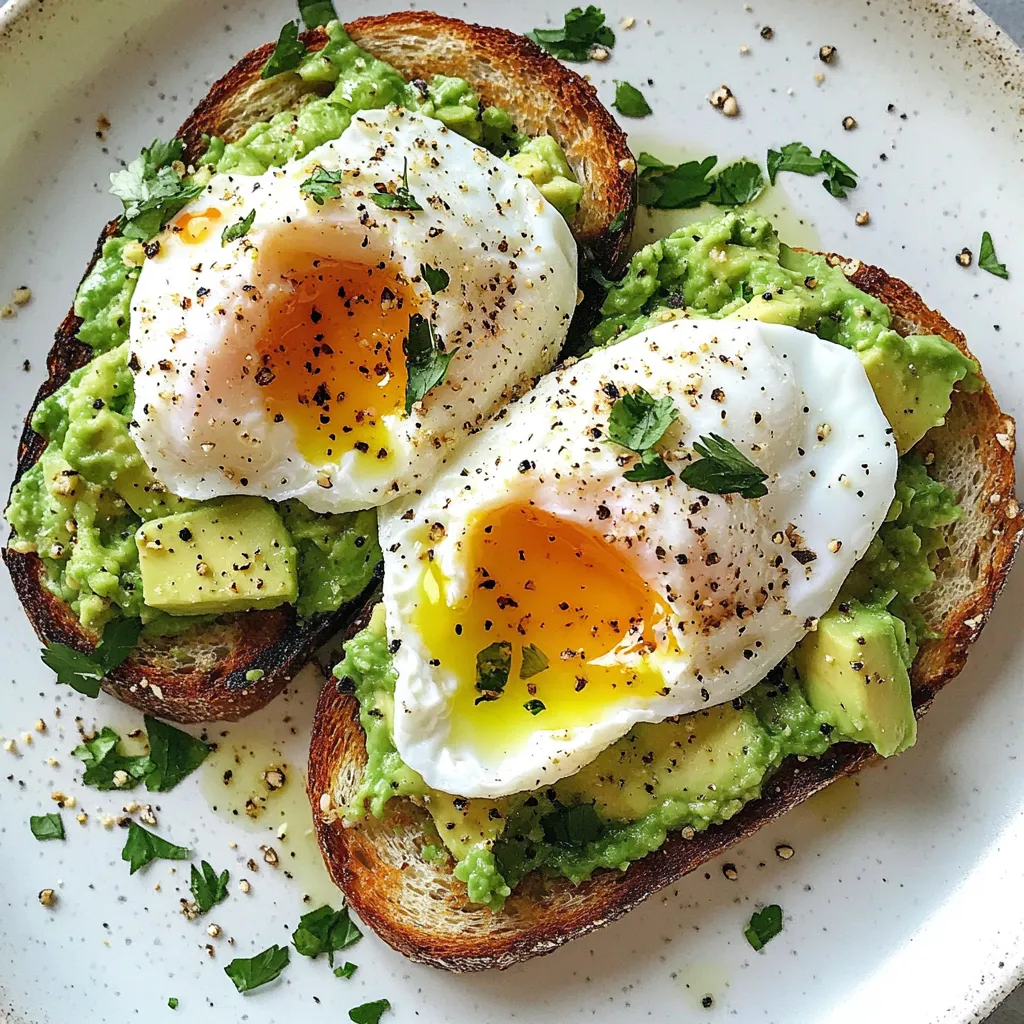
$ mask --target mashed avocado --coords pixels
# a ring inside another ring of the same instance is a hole
[[[13,547],[42,556],[50,588],[69,604],[86,628],[97,631],[112,617],[141,617],[149,633],[180,633],[210,616],[174,616],[148,607],[144,602],[135,533],[143,522],[196,506],[171,495],[154,480],[128,432],[134,399],[127,355],[130,305],[142,258],[140,243],[116,236],[105,240],[98,258],[79,288],[73,309],[82,320],[77,336],[94,351],[94,359],[36,408],[31,426],[50,442],[44,454],[16,485],[5,515],[16,530]],[[398,104],[439,119],[453,130],[509,160],[570,220],[583,194],[557,142],[547,135],[531,139],[518,131],[506,110],[484,106],[468,81],[444,76],[407,84],[394,68],[355,46],[337,22],[327,25],[329,42],[320,52],[308,54],[294,73],[321,90],[307,94],[297,105],[253,126],[236,142],[210,139],[198,173],[229,172],[254,175],[298,157],[341,135],[357,111]],[[298,552],[298,612],[301,617],[332,611],[364,590],[380,557],[374,512],[316,515],[297,502],[284,502],[277,508]]]
[[[781,246],[769,222],[753,214],[729,213],[689,227],[638,251],[621,281],[609,286],[600,322],[590,334],[591,345],[607,345],[674,317],[751,317],[795,326],[852,349],[861,357],[880,404],[902,439],[895,498],[884,523],[828,613],[786,661],[739,701],[654,725],[640,725],[578,773],[542,790],[489,801],[439,793],[403,763],[392,742],[394,675],[380,607],[367,629],[349,641],[336,674],[350,680],[358,697],[369,757],[362,783],[346,813],[382,815],[391,796],[408,796],[425,806],[471,900],[498,910],[527,871],[538,870],[578,882],[600,868],[623,868],[661,846],[669,832],[693,833],[727,820],[760,794],[765,782],[788,755],[819,756],[838,740],[867,742],[887,756],[912,744],[916,731],[907,672],[921,639],[933,635],[915,603],[934,583],[933,566],[945,542],[943,531],[960,515],[953,493],[929,476],[923,456],[910,450],[928,428],[943,421],[954,385],[975,387],[977,366],[940,337],[901,338],[891,327],[888,307],[858,289],[825,259]]]

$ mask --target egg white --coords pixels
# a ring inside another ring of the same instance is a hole
[[[395,108],[360,112],[342,136],[298,160],[255,177],[220,175],[173,222],[214,209],[215,227],[197,242],[173,226],[158,236],[158,249],[142,268],[131,309],[130,349],[136,396],[132,436],[158,479],[178,495],[198,499],[245,493],[276,499],[297,498],[318,512],[339,512],[376,506],[428,479],[448,460],[460,440],[555,362],[576,302],[576,246],[567,225],[534,185],[500,160],[431,119]],[[267,307],[286,284],[267,268],[283,251],[395,270],[405,278],[422,314],[431,319],[448,353],[457,349],[444,380],[406,415],[404,408],[382,416],[382,459],[339,445],[333,457],[314,461],[299,452],[292,422],[272,415],[258,381],[254,338],[269,330]],[[396,191],[407,168],[409,190],[424,209],[413,212],[380,209],[369,197],[378,181]],[[318,205],[300,192],[300,185],[318,169],[344,172],[339,195]],[[446,289],[434,295],[420,272],[425,263],[450,275]],[[222,230],[253,213],[253,222],[243,237],[224,243]]]
[[[400,499],[381,510],[380,529],[385,561],[384,603],[397,674],[393,736],[399,753],[432,787],[470,797],[494,797],[533,788],[574,773],[638,722],[655,722],[732,700],[753,686],[786,655],[824,612],[883,521],[894,494],[897,454],[891,431],[855,354],[790,327],[751,322],[677,320],[598,352],[545,378],[467,443],[458,458],[415,498]],[[595,716],[581,703],[580,718],[567,728],[547,729],[541,713],[525,738],[479,742],[461,728],[454,707],[461,680],[446,667],[448,649],[431,649],[415,625],[424,605],[426,566],[436,565],[447,582],[442,601],[455,616],[478,583],[466,554],[469,523],[508,503],[528,504],[598,533],[669,603],[672,611],[646,660],[663,678],[666,690],[653,698],[631,694]],[[699,492],[674,477],[632,484],[622,476],[636,457],[606,439],[613,396],[636,387],[673,399],[680,414],[659,448],[676,473],[694,457],[693,442],[713,432],[725,437],[767,474],[768,495],[757,500]]]

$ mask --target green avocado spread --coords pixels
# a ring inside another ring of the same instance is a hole
[[[345,658],[334,672],[355,690],[369,758],[360,788],[343,811],[349,819],[384,814],[392,796],[408,796],[428,810],[432,827],[425,838],[431,858],[448,854],[471,900],[498,910],[526,873],[535,870],[579,882],[601,868],[621,869],[659,847],[671,831],[688,835],[725,821],[761,794],[766,782],[788,756],[814,757],[841,740],[869,743],[884,757],[899,753],[916,740],[909,671],[921,639],[935,635],[915,603],[934,583],[933,565],[946,542],[945,531],[960,515],[953,493],[929,476],[926,456],[914,449],[927,430],[944,422],[954,386],[978,387],[977,366],[952,345],[935,336],[902,337],[890,327],[890,309],[852,284],[841,266],[781,245],[769,222],[751,213],[730,212],[686,228],[637,251],[621,281],[609,284],[600,321],[588,337],[591,346],[608,345],[675,317],[746,317],[791,325],[852,349],[860,358],[901,450],[894,498],[885,522],[846,582],[833,607],[781,665],[751,691],[733,703],[653,725],[639,725],[585,768],[547,788],[494,800],[470,799],[433,790],[399,758],[392,739],[394,675],[380,606],[367,628],[345,645]]]
[[[73,309],[82,320],[77,337],[92,349],[94,358],[36,407],[31,426],[49,442],[40,460],[25,473],[14,489],[5,515],[16,531],[11,546],[22,552],[37,552],[45,564],[49,589],[66,601],[86,628],[97,632],[113,617],[140,617],[150,634],[179,634],[217,614],[292,602],[301,618],[335,610],[364,591],[380,558],[374,511],[330,515],[314,513],[295,500],[276,504],[261,499],[197,502],[176,498],[152,476],[128,431],[134,404],[132,376],[127,364],[130,304],[144,255],[140,242],[115,235],[107,239],[77,293]],[[526,137],[502,108],[484,107],[468,81],[444,76],[407,83],[395,69],[354,45],[337,22],[327,25],[328,43],[317,53],[307,53],[294,73],[312,89],[293,107],[254,125],[232,143],[211,137],[197,173],[197,180],[219,171],[255,176],[341,136],[357,111],[397,104],[440,120],[450,128],[502,157],[533,182],[567,220],[575,214],[582,192],[557,142],[549,136]],[[275,556],[262,565],[250,565],[226,525],[250,512],[259,519],[259,537],[276,540]],[[165,542],[171,530],[202,537],[224,567],[201,561],[194,541]],[[208,574],[193,587],[197,567]]]

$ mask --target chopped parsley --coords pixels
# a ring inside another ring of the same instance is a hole
[[[357,965],[347,961],[344,965],[334,968],[333,972],[335,977],[344,978],[351,978],[357,969]]]
[[[250,213],[233,224],[225,228],[221,233],[222,246],[229,244],[231,242],[244,237],[252,226],[255,218],[256,212],[254,208]]]
[[[298,5],[301,18],[306,28],[311,29],[328,24],[331,21],[339,20],[331,0],[298,0]]]
[[[623,230],[627,221],[627,211],[624,209],[617,212],[609,224],[608,229],[609,233],[617,233]]]
[[[531,715],[535,716],[546,710],[546,705],[540,700],[535,698],[527,701],[523,704],[524,709],[528,711]]]
[[[132,821],[129,825],[128,836],[120,858],[130,864],[130,875],[157,859],[178,860],[188,860],[192,856],[189,849],[170,843]]]
[[[708,180],[708,176],[718,161],[716,156],[710,156],[701,161],[688,161],[678,165],[668,164],[643,151],[638,158],[639,173],[639,202],[645,206],[658,209],[685,209],[698,207],[711,196],[715,189],[714,180]]]
[[[61,816],[54,811],[43,815],[30,816],[29,823],[33,836],[40,841],[56,839],[65,840],[65,833]]]
[[[522,648],[522,659],[519,674],[521,680],[526,680],[545,671],[549,666],[549,659],[540,648],[531,643]]]
[[[1006,265],[998,261],[992,237],[986,230],[983,234],[980,247],[978,264],[980,268],[995,276],[1005,279],[1010,278]]]
[[[781,932],[782,928],[782,913],[780,905],[772,904],[753,914],[749,923],[744,930],[744,934],[751,947],[757,951],[761,950],[765,944]]]
[[[617,111],[627,117],[641,118],[648,116],[652,113],[652,109],[641,91],[628,82],[615,80],[616,90],[614,102],[614,106]]]
[[[174,1010],[178,1009],[179,1001],[176,997],[170,997],[167,1004],[170,1009]]]
[[[479,651],[476,657],[476,688],[483,695],[475,699],[474,703],[495,700],[503,693],[511,671],[512,647],[508,641],[499,641],[491,644]]]
[[[325,200],[338,198],[340,194],[339,186],[344,178],[341,170],[329,171],[318,165],[309,178],[305,179],[299,186],[300,193],[312,199],[318,205],[324,205]]]
[[[611,441],[639,454],[641,458],[632,468],[624,473],[624,477],[631,482],[637,482],[660,479],[672,475],[672,471],[653,447],[661,440],[665,432],[679,416],[671,396],[655,399],[642,387],[638,386],[631,392],[625,392],[614,402],[609,416],[608,435]]]
[[[615,33],[605,23],[605,13],[595,5],[589,5],[585,9],[574,7],[565,15],[563,27],[550,29],[538,28],[527,34],[528,38],[559,59],[577,62],[584,62],[590,59],[593,50],[598,47],[609,49],[615,45]]]
[[[673,471],[658,452],[653,449],[648,449],[641,453],[640,459],[628,470],[623,473],[623,478],[630,482],[643,482],[663,479],[673,475]]]
[[[767,167],[770,184],[775,184],[777,174],[781,171],[788,171],[808,176],[813,176],[821,173],[824,169],[821,158],[814,155],[805,144],[798,142],[793,142],[783,146],[778,150],[769,149],[767,156]]]
[[[91,653],[81,652],[61,643],[49,643],[42,651],[42,661],[56,672],[58,682],[68,685],[80,693],[93,698],[98,696],[101,680],[129,657],[136,644],[142,627],[139,618],[114,619],[105,626],[101,641]]]
[[[432,294],[443,292],[450,282],[450,276],[444,269],[432,267],[430,264],[422,263],[420,267],[421,275],[428,286]]]
[[[289,22],[284,25],[281,31],[275,48],[261,72],[261,78],[265,80],[285,72],[294,70],[302,60],[306,53],[306,46],[299,38],[299,22]]]
[[[323,953],[327,953],[329,965],[333,968],[335,952],[349,948],[362,938],[362,933],[350,917],[348,907],[335,911],[327,904],[302,916],[298,926],[293,933],[292,940],[296,949],[300,954],[314,959]]]
[[[240,993],[245,993],[275,980],[289,963],[289,950],[276,944],[250,958],[235,958],[223,969]]]
[[[381,999],[372,1002],[368,1002],[349,1010],[349,1017],[353,1024],[378,1024],[384,1012],[391,1008],[390,1002],[386,999]]]
[[[460,349],[456,348],[449,352],[443,352],[432,322],[416,312],[410,316],[408,335],[404,345],[408,373],[406,391],[405,409],[407,414],[411,413],[413,406],[435,387],[444,382],[451,360]]]
[[[849,166],[826,150],[822,150],[820,156],[826,178],[823,182],[824,188],[834,197],[844,199],[847,195],[847,190],[857,188],[857,175]]]
[[[152,770],[145,779],[148,791],[165,792],[172,789],[199,766],[212,750],[211,746],[190,734],[149,716],[145,716],[145,724],[149,739]]]
[[[118,789],[132,789],[155,769],[149,754],[127,755],[120,751],[120,735],[109,727],[104,727],[96,735],[73,749],[72,754],[83,762],[85,769],[82,779],[83,783],[103,791]]]
[[[714,205],[732,207],[744,205],[751,202],[758,197],[765,187],[765,182],[760,166],[755,162],[743,159],[722,169],[714,178],[714,191],[706,200]]]
[[[226,869],[218,875],[209,863],[203,859],[201,863],[201,870],[197,870],[194,863],[191,867],[190,888],[199,913],[206,913],[215,905],[225,900],[228,894],[227,884],[229,879],[229,873]]]
[[[593,803],[581,803],[571,806],[560,806],[552,812],[543,816],[540,820],[546,842],[551,844],[573,848],[580,848],[598,839],[603,832],[603,824]]]
[[[388,191],[383,183],[378,183],[376,187],[377,191],[371,193],[370,197],[378,207],[384,209],[406,211],[418,211],[424,209],[412,194],[409,188],[408,177],[408,161],[406,157],[403,161],[403,169],[402,184],[396,188],[395,192]]]
[[[688,485],[707,493],[722,494],[737,493],[746,498],[759,498],[768,493],[764,482],[768,476],[742,454],[731,442],[715,434],[703,436],[694,444],[694,448],[701,458],[685,467],[679,475],[681,480]]]
[[[119,223],[119,229],[124,236],[135,240],[147,241],[159,232],[165,223],[189,201],[201,193],[204,188],[180,172],[180,161],[184,151],[184,141],[178,137],[166,142],[154,141],[151,146],[142,150],[141,155],[122,169],[110,175],[110,191],[122,201],[124,211]]]

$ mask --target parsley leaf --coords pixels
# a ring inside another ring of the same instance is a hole
[[[207,743],[157,719],[145,715],[145,724],[149,740],[151,769],[145,780],[147,789],[152,792],[165,792],[172,789],[200,765],[212,749]]]
[[[309,178],[305,179],[299,186],[300,193],[314,200],[316,204],[322,206],[326,199],[337,199],[340,195],[339,186],[344,178],[341,170],[329,171],[318,165]]]
[[[495,700],[501,695],[507,683],[511,668],[512,646],[507,640],[493,643],[480,650],[476,657],[476,687],[483,695],[477,698],[474,703]]]
[[[632,468],[623,473],[623,478],[631,482],[643,482],[666,478],[672,475],[674,471],[667,465],[662,456],[653,449],[647,449],[641,453],[641,459],[634,464]]]
[[[428,286],[432,294],[436,294],[443,291],[448,285],[450,281],[450,276],[444,269],[436,268],[423,262],[420,266],[421,275]]]
[[[744,930],[744,934],[751,947],[758,951],[762,949],[765,944],[781,932],[782,928],[782,913],[780,905],[772,904],[753,914],[748,925]]]
[[[42,661],[56,672],[58,681],[89,697],[98,697],[101,680],[128,657],[136,645],[142,627],[140,619],[114,619],[106,625],[100,642],[91,653],[80,652],[61,643],[51,643],[42,650]]]
[[[752,202],[764,190],[765,182],[759,164],[748,160],[741,160],[722,169],[714,178],[714,190],[707,201],[718,206],[740,206]]]
[[[289,950],[276,944],[250,958],[235,958],[223,969],[240,993],[245,993],[275,980],[289,963]]]
[[[721,494],[737,493],[746,498],[758,498],[768,493],[764,482],[768,476],[742,454],[732,443],[715,434],[702,436],[694,445],[694,449],[701,457],[698,461],[689,463],[679,474],[682,481],[690,486],[708,493]]]
[[[377,191],[371,193],[370,197],[378,207],[385,209],[407,211],[416,211],[424,209],[409,190],[408,177],[408,161],[406,157],[403,162],[403,168],[402,185],[398,186],[394,193],[387,191],[382,182],[376,185]]]
[[[546,705],[538,699],[530,699],[523,704],[524,709],[528,711],[535,716],[546,710]]]
[[[615,34],[605,23],[605,14],[597,7],[589,4],[585,10],[578,7],[573,8],[565,15],[563,28],[546,29],[538,28],[527,34],[529,38],[556,57],[563,60],[582,62],[589,60],[594,47],[612,48],[615,43]]]
[[[30,828],[34,837],[40,841],[56,839],[65,840],[65,833],[61,816],[54,811],[43,815],[34,815],[29,818]]]
[[[130,875],[157,859],[188,860],[191,856],[191,850],[170,843],[132,821],[129,826],[128,836],[120,858],[130,864]]]
[[[820,156],[821,161],[826,177],[822,184],[833,197],[844,199],[847,195],[847,189],[857,188],[857,175],[849,166],[826,150],[822,150]]]
[[[652,113],[652,109],[641,91],[626,81],[615,80],[616,90],[614,102],[615,109],[624,116],[638,118],[646,117]]]
[[[707,177],[718,161],[716,156],[710,156],[701,161],[689,161],[677,166],[669,165],[646,154],[641,154],[641,172],[639,178],[639,200],[642,205],[658,209],[681,209],[696,208],[715,191],[715,183]]]
[[[404,345],[408,375],[406,389],[405,409],[407,414],[411,413],[413,405],[424,398],[426,394],[445,380],[450,362],[460,349],[456,348],[449,352],[442,351],[432,322],[417,312],[410,316],[408,335]]]
[[[608,229],[609,233],[617,233],[623,230],[627,221],[627,211],[624,209],[617,212],[609,224]]]
[[[200,913],[206,913],[215,905],[225,900],[228,895],[227,885],[229,878],[229,872],[225,869],[219,876],[209,863],[203,859],[201,863],[201,871],[196,869],[195,864],[191,865],[190,888],[196,905]]]
[[[125,755],[119,750],[120,735],[109,727],[104,727],[96,736],[73,749],[72,754],[81,760],[85,766],[82,782],[103,791],[118,789],[132,789],[153,770],[153,764],[149,755]]]
[[[178,173],[171,165],[181,159],[184,149],[184,141],[178,137],[168,142],[156,140],[126,167],[110,175],[110,191],[121,199],[124,210],[119,226],[122,234],[129,238],[145,241],[157,234],[166,222],[178,212],[187,202],[202,192],[203,186]]]
[[[788,171],[808,176],[812,176],[822,172],[824,168],[821,158],[813,155],[810,149],[801,142],[793,142],[781,147],[781,150],[768,150],[767,159],[768,176],[771,184],[775,184],[777,174],[782,171]]]
[[[323,953],[327,953],[330,966],[334,967],[334,953],[352,946],[362,938],[362,933],[350,917],[348,907],[335,911],[327,904],[302,916],[297,929],[293,932],[292,939],[294,946],[300,954],[314,959]]]
[[[356,1024],[378,1024],[384,1012],[392,1008],[390,1003],[386,998],[366,1003],[349,1010],[349,1019]]]
[[[610,440],[639,454],[660,441],[668,427],[679,417],[671,396],[655,399],[642,387],[638,386],[631,392],[625,392],[613,404],[609,415],[608,434]]]
[[[980,247],[978,264],[980,268],[1002,279],[1009,279],[1009,274],[1005,264],[998,262],[992,237],[986,230],[983,234]]]
[[[261,78],[265,80],[285,72],[294,70],[306,54],[306,46],[299,38],[299,22],[289,22],[283,26],[276,45],[261,73]]]
[[[254,208],[250,213],[233,224],[223,229],[221,237],[223,246],[229,243],[245,236],[253,224],[256,212]]]
[[[341,978],[351,978],[357,969],[357,965],[347,961],[343,966],[336,967],[333,971],[334,976]]]
[[[564,847],[579,848],[598,839],[603,832],[603,825],[593,803],[581,803],[569,807],[559,806],[552,812],[540,818],[540,822],[546,842]]]
[[[179,1002],[178,998],[173,996],[168,999],[167,1005],[170,1009],[175,1010],[178,1008]]]
[[[339,20],[331,0],[298,0],[299,12],[305,26],[310,29],[325,25],[332,21]]]
[[[531,643],[522,649],[522,659],[519,674],[520,680],[526,680],[546,670],[549,666],[549,659],[540,648]]]

